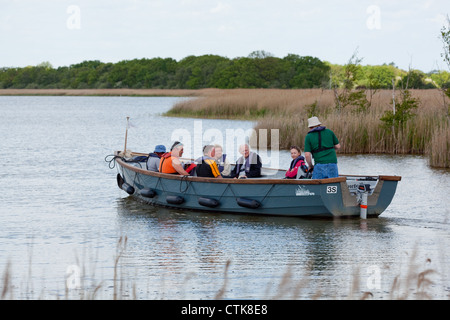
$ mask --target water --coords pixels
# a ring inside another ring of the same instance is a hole
[[[147,152],[160,143],[170,146],[172,132],[181,128],[193,134],[199,120],[164,117],[160,115],[181,98],[103,97],[0,97],[1,202],[0,217],[0,287],[8,285],[6,298],[23,299],[74,299],[85,298],[112,299],[116,293],[119,298],[154,299],[209,299],[217,297],[228,299],[316,298],[325,299],[359,298],[370,291],[373,299],[418,298],[448,299],[450,292],[450,259],[448,249],[450,242],[449,212],[447,202],[450,190],[449,171],[430,169],[424,157],[371,155],[339,156],[340,173],[401,175],[402,179],[391,206],[377,219],[362,221],[358,219],[330,220],[266,217],[193,212],[149,206],[134,200],[118,189],[115,181],[116,169],[110,170],[104,158],[115,150],[124,148],[125,122],[128,115],[133,126],[128,133],[127,148],[136,151]],[[202,120],[202,131],[213,128],[221,131],[253,128],[251,121]],[[290,160],[288,152],[280,152],[279,167],[288,167]]]

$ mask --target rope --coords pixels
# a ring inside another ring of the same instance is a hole
[[[262,204],[266,198],[270,193],[275,186],[275,184],[272,184],[271,188],[269,190],[261,201]]]
[[[188,177],[190,176],[186,175],[183,175],[185,176],[182,176],[180,181],[180,185],[179,190],[180,188],[180,193],[184,193],[188,190],[190,185],[190,181],[188,181]],[[183,180],[186,181],[186,188],[183,190],[181,189]]]
[[[120,159],[124,160],[123,158],[115,155],[107,155],[105,158],[105,162],[108,162],[108,165],[110,169],[111,169],[115,168],[116,164],[116,158],[120,158]],[[110,159],[108,158],[112,157],[112,159]]]

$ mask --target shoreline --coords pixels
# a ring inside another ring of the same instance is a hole
[[[418,103],[413,117],[396,130],[391,130],[384,125],[381,119],[385,113],[392,108],[392,90],[379,90],[370,107],[366,112],[360,112],[353,106],[347,107],[339,112],[336,111],[333,91],[320,89],[223,89],[207,88],[205,89],[0,89],[0,96],[89,96],[118,97],[122,96],[133,97],[186,97],[197,98],[177,103],[164,115],[173,117],[241,120],[257,121],[254,130],[278,130],[282,142],[280,149],[287,149],[292,145],[302,146],[306,134],[305,121],[313,113],[321,118],[336,134],[343,143],[342,154],[371,154],[375,153],[398,154],[417,154],[428,155],[432,168],[449,168],[450,151],[448,147],[450,136],[447,101],[442,99],[442,93],[436,89],[412,89],[411,93]]]
[[[0,96],[132,96],[153,97],[162,96],[185,97],[195,97],[204,95],[206,91],[210,91],[212,89],[195,89],[197,90],[189,89],[125,89],[120,89],[0,89]]]

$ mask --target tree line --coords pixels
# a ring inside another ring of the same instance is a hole
[[[124,88],[141,89],[153,88],[157,89],[246,88],[280,88],[284,89],[307,88],[333,88],[346,86],[346,66],[334,65],[315,57],[290,54],[282,58],[275,57],[271,54],[264,51],[255,51],[248,56],[231,59],[217,55],[188,56],[178,61],[171,58],[161,58],[125,60],[114,63],[106,63],[96,60],[55,68],[48,61],[35,66],[30,66],[21,68],[9,67],[0,68],[0,89],[14,88],[21,89],[89,89]],[[450,73],[436,71],[426,74],[418,70],[403,71],[392,63],[379,66],[363,66],[358,63],[353,83],[355,87],[374,88],[391,88],[393,79],[399,83],[408,73],[409,87],[421,89],[450,86]]]

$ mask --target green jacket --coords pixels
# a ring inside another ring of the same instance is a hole
[[[330,130],[322,126],[311,129],[306,136],[305,140],[305,144],[304,151],[312,153],[314,160],[315,164],[321,163],[319,164],[337,163],[337,159],[336,152],[334,148],[335,145],[340,144],[335,134]]]

